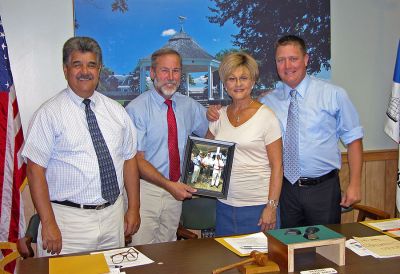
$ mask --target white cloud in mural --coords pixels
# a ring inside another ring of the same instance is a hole
[[[168,30],[164,30],[161,35],[162,36],[171,36],[176,34],[176,30],[172,29],[166,29]]]
[[[208,77],[206,77],[203,75],[199,77],[197,77],[193,79],[196,85],[201,84],[199,85],[204,85],[205,81],[206,83],[207,78]]]

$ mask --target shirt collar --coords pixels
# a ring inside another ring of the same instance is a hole
[[[151,91],[151,95],[154,100],[159,107],[161,108],[165,105],[166,107],[165,101],[166,99],[162,96],[161,96],[154,88],[149,91],[150,93]],[[173,103],[172,104],[173,106],[176,105],[176,94],[178,91],[173,94],[173,96],[169,99],[171,99]]]
[[[310,76],[306,74],[306,75],[304,78],[297,87],[293,88],[297,91],[298,95],[303,98],[305,96],[310,80]],[[284,90],[285,94],[285,98],[290,98],[290,91],[294,89],[290,87],[287,84],[283,83]]]
[[[78,96],[68,85],[67,92],[68,95],[71,99],[77,106],[82,107],[84,106],[83,101],[85,98]],[[87,98],[91,100],[91,105],[95,106],[97,101],[99,100],[98,92],[96,91],[95,90],[91,97]]]

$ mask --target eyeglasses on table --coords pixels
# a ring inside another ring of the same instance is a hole
[[[111,259],[114,264],[118,264],[124,261],[133,261],[137,260],[139,252],[134,249],[134,248],[130,248],[126,251],[122,252],[110,256]]]

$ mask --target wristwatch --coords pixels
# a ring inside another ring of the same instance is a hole
[[[267,206],[270,206],[276,209],[278,207],[279,203],[277,200],[269,200],[268,199]]]

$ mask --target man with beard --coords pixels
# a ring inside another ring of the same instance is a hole
[[[139,206],[139,177],[136,158],[136,131],[132,122],[122,106],[115,101],[99,93],[95,89],[98,84],[102,61],[101,49],[96,41],[87,37],[72,37],[63,46],[63,68],[68,87],[43,104],[36,112],[31,120],[22,154],[27,161],[27,173],[32,199],[41,221],[38,233],[38,256],[84,252],[100,249],[124,247],[124,232],[126,236],[135,233],[140,225]],[[123,187],[125,187],[128,199],[128,208],[124,216],[124,210],[122,197]]]
[[[132,240],[133,245],[164,242],[176,240],[176,232],[180,218],[182,205],[181,201],[192,196],[195,190],[187,185],[179,182],[185,145],[188,135],[195,134],[201,137],[205,136],[208,126],[204,107],[191,98],[176,92],[179,86],[182,72],[182,62],[180,54],[173,49],[163,48],[152,54],[151,61],[150,76],[155,87],[142,94],[129,103],[126,109],[129,115],[136,125],[138,132],[138,164],[140,173],[141,199],[140,213],[142,220],[141,227]]]

